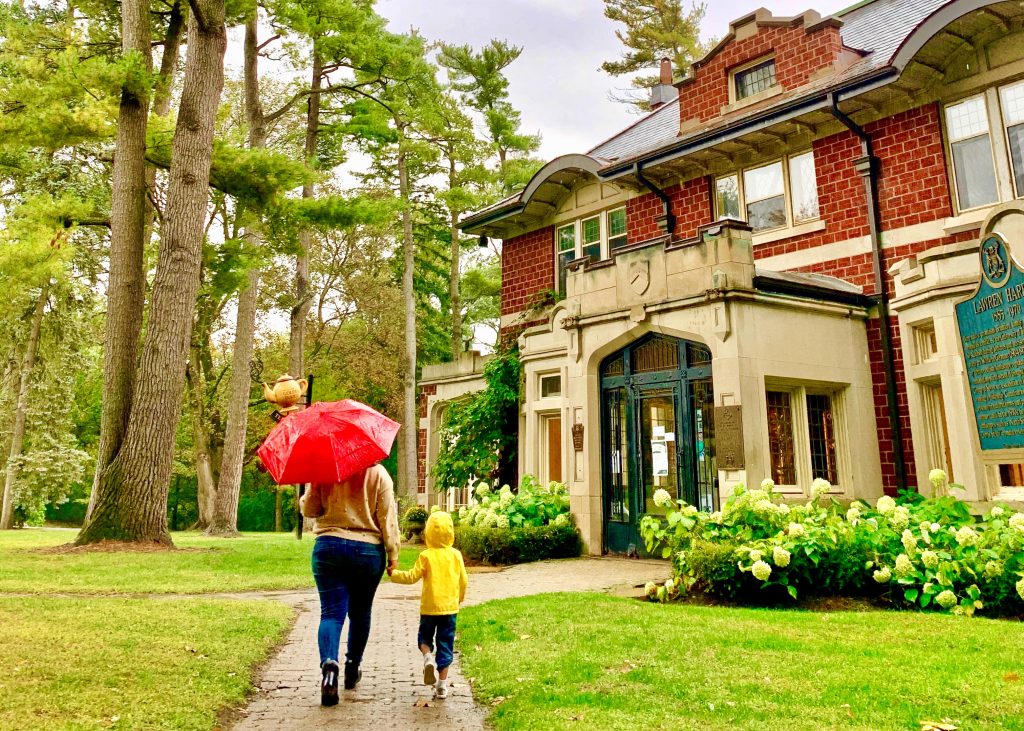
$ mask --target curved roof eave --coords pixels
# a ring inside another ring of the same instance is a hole
[[[971,12],[981,9],[987,6],[998,4],[998,0],[952,0],[935,11],[919,24],[910,34],[906,36],[889,61],[889,65],[896,68],[901,74],[908,64],[924,46],[930,40],[947,26],[961,17]]]

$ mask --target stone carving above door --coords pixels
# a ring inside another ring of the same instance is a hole
[[[647,290],[650,284],[650,274],[649,261],[644,260],[630,262],[628,278],[630,286],[633,292],[637,295],[643,295]]]

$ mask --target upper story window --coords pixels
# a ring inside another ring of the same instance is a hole
[[[738,101],[755,95],[761,92],[776,86],[775,59],[765,59],[745,68],[733,72],[733,86],[734,98]]]
[[[945,128],[957,204],[960,211],[978,208],[1018,197],[1024,197],[1024,80],[989,90],[945,106],[944,111]]]
[[[556,227],[555,236],[555,248],[558,295],[563,298],[566,293],[566,268],[570,262],[583,257],[596,261],[607,258],[616,250],[627,244],[626,225],[626,207],[620,207],[570,222]]]
[[[748,221],[755,233],[777,229],[818,218],[819,212],[816,178],[813,153],[807,152],[717,178],[716,183],[716,209],[718,218],[731,218]]]

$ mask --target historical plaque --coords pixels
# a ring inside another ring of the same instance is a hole
[[[734,470],[743,469],[745,465],[741,405],[715,407],[714,420],[715,455],[717,460],[717,468],[725,470]]]
[[[581,423],[572,424],[572,430],[571,428],[574,450],[574,451],[579,452],[583,451],[584,443],[584,425]]]
[[[980,247],[981,277],[977,291],[972,297],[955,305],[956,316],[981,448],[987,450],[1024,447],[1024,311],[1024,270],[1012,259],[1006,242],[1000,234],[992,233],[984,238]]]

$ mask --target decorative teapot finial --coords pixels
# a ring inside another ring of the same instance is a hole
[[[308,384],[306,379],[296,379],[288,374],[284,374],[277,379],[272,387],[264,382],[263,387],[265,400],[279,407],[280,413],[288,413],[299,409],[298,403],[306,392]]]

